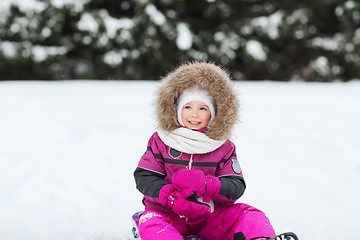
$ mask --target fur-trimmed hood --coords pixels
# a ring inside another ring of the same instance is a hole
[[[180,66],[163,78],[161,87],[158,89],[156,103],[156,112],[158,123],[158,127],[164,131],[171,132],[180,127],[179,122],[178,124],[175,104],[180,94],[186,89],[196,87],[206,89],[213,99],[216,111],[216,115],[213,120],[209,123],[207,129],[204,133],[213,140],[225,140],[229,138],[232,132],[233,127],[237,121],[238,117],[238,110],[239,104],[235,93],[228,73],[219,67],[213,64],[196,62],[194,63],[187,63]]]

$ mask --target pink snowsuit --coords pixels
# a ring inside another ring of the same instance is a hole
[[[235,203],[236,200],[241,197],[245,189],[245,184],[240,166],[237,159],[235,145],[229,140],[212,152],[204,154],[189,154],[180,152],[165,145],[155,131],[148,143],[147,150],[140,160],[137,168],[134,173],[137,188],[144,194],[143,202],[146,207],[145,211],[139,219],[139,232],[142,240],[182,240],[184,236],[194,234],[198,235],[208,240],[232,240],[234,233],[241,233],[248,239],[259,237],[272,237],[276,234],[268,219],[263,212],[251,206],[241,203]],[[213,199],[215,204],[214,211],[206,218],[193,220],[177,215],[170,209],[164,206],[159,203],[159,193],[162,187],[167,184],[172,183],[172,177],[175,172],[185,169],[202,170],[205,174],[215,176],[219,178],[221,182],[221,187],[219,195]]]

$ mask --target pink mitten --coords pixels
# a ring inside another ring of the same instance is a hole
[[[159,200],[161,204],[167,207],[172,209],[175,213],[181,216],[185,216],[193,219],[207,217],[211,212],[211,208],[209,204],[201,202],[197,200],[193,191],[189,189],[177,190],[172,184],[164,185],[160,191]]]
[[[210,201],[210,199],[212,199],[218,195],[220,191],[221,185],[220,179],[216,177],[211,175],[206,175],[206,186],[205,193],[203,199],[204,202],[209,203]]]
[[[181,189],[189,189],[193,190],[196,194],[196,198],[202,196],[205,192],[205,174],[200,170],[191,170],[185,169],[177,172],[172,176],[172,183],[176,188]]]

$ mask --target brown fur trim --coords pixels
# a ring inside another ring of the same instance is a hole
[[[162,79],[162,86],[158,89],[156,103],[156,113],[159,127],[164,130],[170,132],[180,127],[179,123],[177,121],[177,117],[175,105],[177,99],[184,89],[195,87],[203,88],[206,89],[213,98],[217,114],[208,126],[208,129],[205,133],[207,136],[215,140],[224,140],[230,137],[233,127],[237,121],[239,104],[228,73],[219,67],[212,64],[194,62],[196,63],[188,63],[181,65]]]

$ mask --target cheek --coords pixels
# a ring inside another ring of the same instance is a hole
[[[211,117],[211,115],[207,113],[202,116],[203,121],[209,121]]]
[[[184,119],[185,121],[187,119],[187,115],[185,111],[182,111],[181,114],[181,119],[184,123]]]

